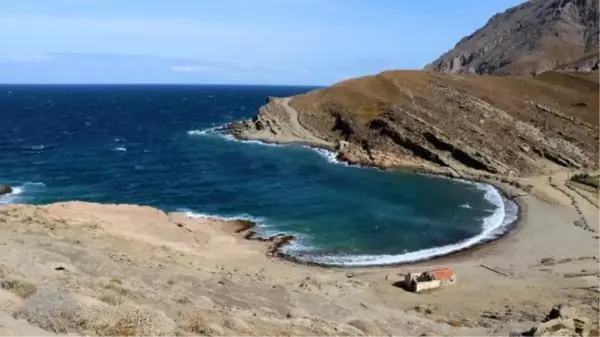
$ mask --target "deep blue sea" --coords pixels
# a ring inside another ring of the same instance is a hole
[[[252,117],[269,96],[282,97],[310,91],[309,87],[240,86],[24,86],[0,85],[0,183],[15,187],[15,193],[0,199],[0,203],[18,203],[41,204],[73,200],[107,203],[127,203],[149,205],[168,211],[182,211],[191,216],[214,216],[256,220],[261,234],[266,236],[281,233],[295,234],[296,239],[285,251],[302,260],[339,265],[374,265],[416,260],[451,252],[500,235],[516,217],[516,205],[504,200],[492,186],[398,172],[385,172],[370,168],[350,167],[335,161],[334,154],[301,146],[290,145],[282,146],[237,141],[212,130],[234,120]]]

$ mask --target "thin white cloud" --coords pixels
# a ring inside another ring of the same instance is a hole
[[[171,68],[169,69],[174,72],[184,73],[189,72],[193,73],[204,72],[208,72],[212,70],[212,68],[207,66],[197,65],[177,65],[169,67]]]
[[[43,63],[52,62],[54,58],[50,55],[44,54],[0,54],[0,62],[3,63]]]

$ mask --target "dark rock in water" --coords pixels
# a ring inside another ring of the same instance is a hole
[[[12,193],[13,191],[13,190],[10,186],[4,185],[0,185],[0,196]]]

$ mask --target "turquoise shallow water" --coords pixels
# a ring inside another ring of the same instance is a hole
[[[516,217],[516,205],[505,200],[491,186],[404,173],[384,172],[369,168],[349,167],[335,161],[332,153],[300,146],[280,146],[238,141],[212,130],[231,121],[252,116],[269,96],[287,96],[310,90],[303,87],[216,86],[0,86],[0,112],[4,120],[0,126],[0,183],[14,186],[17,193],[0,199],[0,203],[21,203],[44,204],[58,201],[77,200],[111,203],[131,203],[149,205],[168,211],[185,211],[191,216],[235,217],[256,220],[261,235],[292,234],[297,238],[285,251],[300,260],[339,265],[374,265],[416,260],[451,252],[500,235]]]

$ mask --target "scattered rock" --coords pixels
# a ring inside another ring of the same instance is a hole
[[[381,333],[378,327],[373,323],[366,320],[356,319],[349,322],[348,321],[348,325],[353,326],[367,335],[381,335]]]
[[[209,336],[220,335],[224,335],[225,333],[224,329],[219,325],[215,323],[207,323],[205,327],[204,333]]]
[[[246,332],[251,330],[247,323],[243,320],[239,318],[235,317],[229,317],[224,320],[223,324],[225,328],[232,330],[236,332]]]
[[[552,265],[556,263],[556,260],[552,257],[545,257],[544,259],[543,257],[540,263],[543,265]]]
[[[534,336],[555,336],[558,331],[569,331],[571,332],[575,330],[574,322],[571,320],[554,319],[549,321],[539,324],[534,333]],[[568,336],[572,335],[568,333],[566,334],[560,334],[560,336]]]

